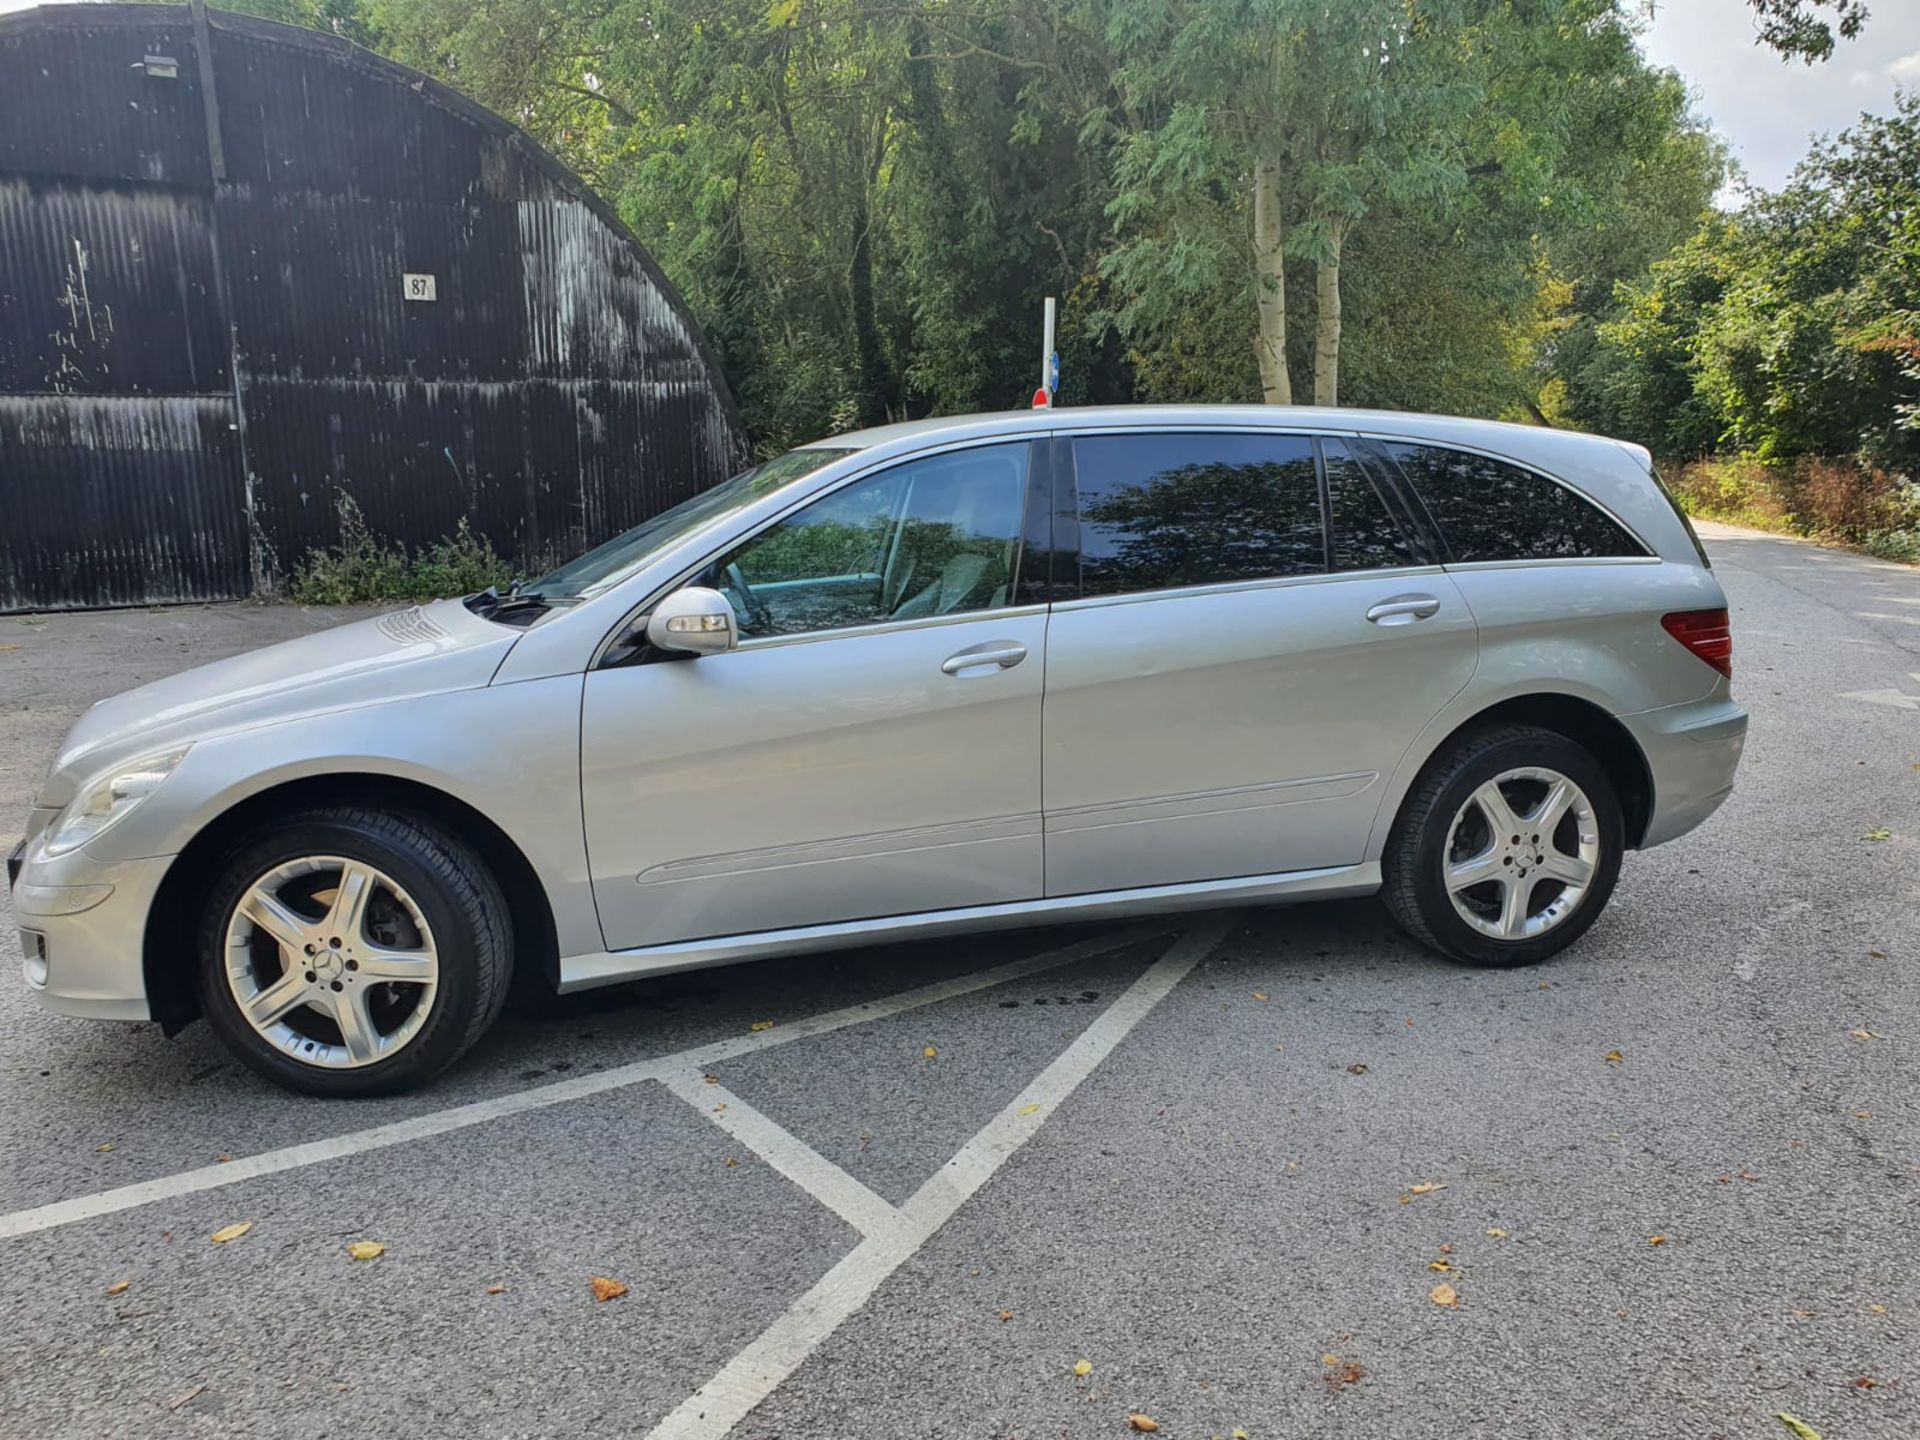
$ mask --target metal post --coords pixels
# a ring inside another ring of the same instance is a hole
[[[1056,300],[1051,295],[1044,299],[1043,343],[1040,361],[1040,371],[1039,388],[1051,393],[1052,385],[1051,359],[1055,346]]]

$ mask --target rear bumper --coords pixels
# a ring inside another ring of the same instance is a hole
[[[1651,814],[1640,848],[1648,848],[1676,838],[1697,827],[1715,811],[1731,793],[1748,726],[1748,714],[1721,686],[1707,699],[1619,718],[1639,744],[1654,782]]]
[[[51,860],[29,856],[22,844],[8,859],[9,880],[22,949],[24,982],[39,1003],[55,1013],[94,1019],[141,1021],[151,1018],[144,986],[143,949],[148,910],[171,859],[161,858],[113,864],[94,862],[81,852]]]

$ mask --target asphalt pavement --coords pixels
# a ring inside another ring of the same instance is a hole
[[[1910,1440],[1920,1413],[1920,571],[1750,533],[1702,527],[1734,608],[1737,689],[1754,721],[1736,795],[1702,830],[1627,861],[1610,911],[1572,952],[1534,971],[1483,973],[1443,963],[1400,938],[1371,901],[1217,913],[1141,925],[975,937],[700,972],[572,998],[544,1016],[512,1016],[432,1091],[388,1101],[333,1105],[276,1092],[227,1059],[201,1025],[168,1042],[152,1027],[70,1021],[39,1012],[19,982],[10,911],[0,920],[0,1436],[640,1436],[769,1440],[1128,1436],[1138,1414],[1168,1437],[1792,1438],[1783,1411],[1830,1440]],[[187,665],[337,621],[345,613],[243,606],[0,620],[0,840],[8,840],[65,727],[90,700]]]

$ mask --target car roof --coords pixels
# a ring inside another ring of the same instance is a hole
[[[1569,451],[1598,446],[1644,455],[1638,446],[1576,431],[1499,421],[1396,411],[1302,406],[1183,404],[1067,407],[934,417],[895,423],[823,438],[803,448],[868,449],[919,439],[1048,433],[1052,431],[1134,427],[1257,426],[1324,432],[1356,432],[1467,445],[1546,465]]]

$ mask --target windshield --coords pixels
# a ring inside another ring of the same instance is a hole
[[[745,507],[781,487],[853,451],[833,448],[796,449],[752,468],[694,496],[598,546],[520,590],[519,594],[560,600],[580,597],[620,580],[693,531]]]

